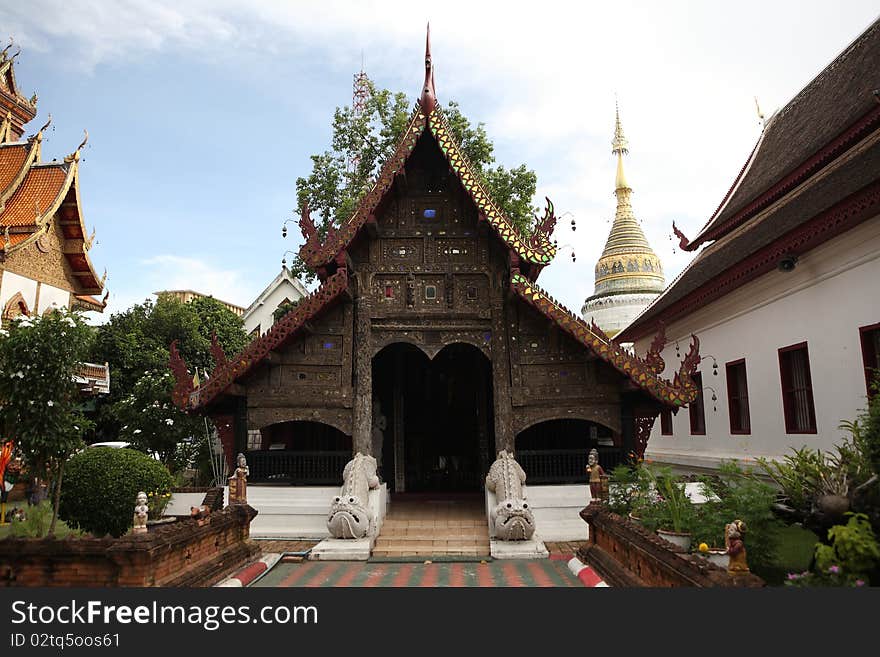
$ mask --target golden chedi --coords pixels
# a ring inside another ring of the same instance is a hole
[[[592,318],[610,337],[617,334],[637,316],[663,291],[665,283],[661,262],[650,246],[633,212],[631,201],[632,189],[626,181],[623,164],[623,156],[628,153],[628,144],[623,132],[618,111],[616,115],[616,123],[612,151],[618,157],[615,191],[617,205],[614,222],[603,251],[595,267],[595,293],[584,302],[582,316],[588,321]]]

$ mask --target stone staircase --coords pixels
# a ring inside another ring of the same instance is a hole
[[[372,552],[372,556],[382,558],[409,557],[467,557],[490,557],[487,521],[481,495],[465,495],[431,496],[415,494],[395,494],[387,515]]]

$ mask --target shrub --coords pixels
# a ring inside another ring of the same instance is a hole
[[[872,571],[880,561],[880,546],[865,514],[850,513],[845,514],[849,517],[847,524],[834,526],[827,532],[831,545],[819,544],[816,549],[816,568],[818,572],[834,572],[831,568],[837,568],[853,578],[868,580]]]
[[[132,526],[133,511],[137,493],[143,491],[154,497],[169,494],[172,486],[172,478],[167,468],[156,460],[136,450],[100,447],[85,449],[67,462],[61,494],[60,515],[70,527],[76,527],[98,536],[108,535],[121,536]]]

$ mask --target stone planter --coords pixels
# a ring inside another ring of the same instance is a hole
[[[704,553],[700,552],[699,554],[704,557],[709,561],[717,565],[722,568],[727,569],[730,558],[725,548],[719,548],[715,549],[711,549]]]
[[[679,547],[685,552],[689,551],[691,543],[692,537],[690,533],[680,533],[668,530],[661,529],[657,529],[656,532],[660,537]]]

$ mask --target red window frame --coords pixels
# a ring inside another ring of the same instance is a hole
[[[661,435],[668,436],[674,435],[673,434],[672,413],[670,409],[664,408],[661,412],[660,416],[661,424]]]
[[[702,381],[702,374],[698,372],[693,375],[693,380],[698,389],[698,394],[696,399],[689,406],[690,435],[706,435],[705,410]]]
[[[732,361],[725,364],[725,369],[727,385],[728,408],[730,429],[730,433],[734,435],[751,435],[750,420],[750,413],[747,378],[747,372],[744,358],[738,360]],[[738,386],[735,391],[731,385],[732,378],[731,372],[741,371],[742,375],[742,390],[740,391]],[[735,426],[735,418],[739,420],[739,413],[736,412],[735,404],[740,403],[744,411],[744,426],[739,427]]]
[[[874,376],[878,374],[875,370],[880,370],[880,353],[873,338],[874,334],[880,334],[880,323],[859,327],[859,334],[863,360],[867,394],[869,399],[874,397],[877,393],[872,390],[871,386]]]
[[[817,434],[817,424],[811,377],[809,355],[807,341],[778,349],[780,372],[780,381],[782,394],[785,428],[787,434]],[[803,351],[805,360],[804,375],[806,385],[802,388],[797,388],[792,380],[793,374],[789,366],[789,353]],[[796,417],[795,396],[800,391],[804,392],[808,423],[806,427],[796,426]]]

